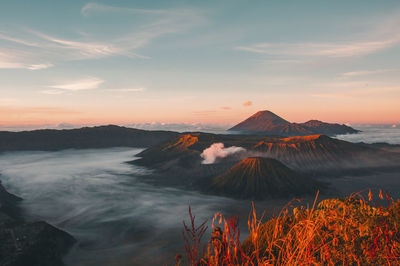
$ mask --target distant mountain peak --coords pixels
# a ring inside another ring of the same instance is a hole
[[[254,114],[242,122],[235,126],[230,129],[231,130],[242,131],[255,131],[259,132],[262,131],[266,131],[277,126],[285,126],[290,124],[291,123],[287,121],[270,111],[266,110],[262,111],[260,111]]]
[[[257,117],[269,115],[274,116],[280,118],[280,117],[271,111],[267,110],[262,110],[260,111],[259,111],[252,115],[251,117]]]
[[[275,124],[288,124],[289,122],[272,112],[268,110],[261,110],[263,111],[259,111],[248,118],[248,119],[265,120],[270,121]]]
[[[292,123],[282,118],[268,110],[264,110],[258,112],[228,130],[255,133],[262,133],[270,135],[295,136],[300,136],[321,134],[330,135],[342,134],[357,133],[358,131],[350,127],[344,125],[328,123],[313,119],[303,123]]]

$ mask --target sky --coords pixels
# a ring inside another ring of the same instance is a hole
[[[311,1],[241,1],[235,0],[207,1],[118,1],[38,1],[1,0],[0,5],[0,126],[59,124],[120,124],[158,122],[163,123],[189,123],[234,124],[261,110],[269,110],[293,122],[304,122],[310,119],[353,124],[400,124],[400,1]]]

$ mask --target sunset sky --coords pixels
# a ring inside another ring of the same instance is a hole
[[[36,125],[65,123],[78,124],[119,124],[153,122],[174,123],[210,123],[233,124],[260,110],[270,110],[292,122],[303,122],[312,118],[330,122],[351,123],[400,123],[400,1],[249,1],[102,1],[96,2],[78,1],[22,1],[0,1],[0,125]]]

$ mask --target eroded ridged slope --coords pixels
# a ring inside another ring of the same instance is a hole
[[[316,192],[317,182],[310,178],[305,177],[292,170],[277,160],[269,158],[257,157],[251,157],[244,159],[235,165],[228,171],[214,178],[211,182],[210,190],[238,198],[254,198],[259,199],[280,196],[297,195]]]
[[[336,167],[348,168],[357,167],[365,165],[370,165],[381,164],[386,158],[379,158],[379,151],[348,142],[335,139],[322,135],[313,135],[309,136],[301,136],[278,139],[268,139],[259,142],[253,146],[254,151],[262,152],[264,156],[275,158],[287,164],[291,167],[298,169],[329,168]]]

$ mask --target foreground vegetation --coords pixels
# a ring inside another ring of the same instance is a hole
[[[370,191],[368,199],[364,199],[359,193],[343,199],[331,199],[323,200],[316,206],[317,196],[313,207],[285,207],[278,216],[263,223],[261,215],[258,219],[253,204],[253,209],[249,216],[248,222],[249,236],[241,243],[239,238],[238,217],[233,217],[226,218],[218,213],[214,217],[212,224],[213,231],[207,244],[203,245],[201,240],[207,228],[206,221],[195,227],[194,218],[189,207],[190,224],[184,223],[183,236],[186,242],[186,260],[189,265],[337,265],[400,265],[400,199],[396,202],[390,197],[380,191],[379,196],[374,200]],[[177,254],[176,261],[177,265],[185,264],[181,256]]]

